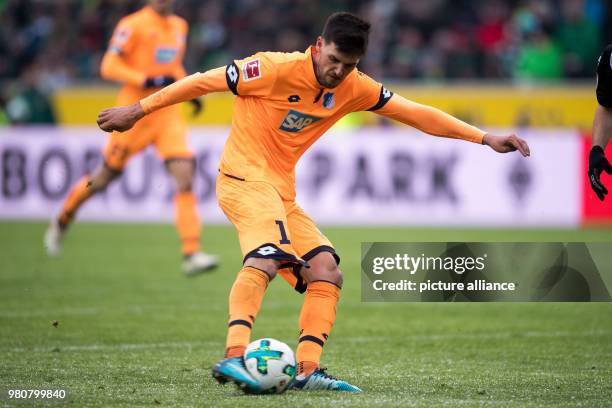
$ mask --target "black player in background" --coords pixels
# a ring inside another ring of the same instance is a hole
[[[596,94],[599,105],[596,110],[592,132],[592,148],[590,152],[589,159],[588,175],[592,188],[602,202],[608,193],[608,189],[600,182],[600,175],[604,171],[612,175],[612,167],[605,156],[604,150],[612,135],[612,61],[611,57],[612,49],[612,43],[606,47],[599,60],[597,68],[597,83]]]

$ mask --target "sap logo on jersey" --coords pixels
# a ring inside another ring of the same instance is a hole
[[[160,47],[155,50],[155,61],[160,64],[169,63],[173,61],[177,55],[178,54],[178,50],[174,48],[170,48]]]
[[[282,123],[279,129],[289,132],[298,132],[307,126],[311,124],[320,120],[321,118],[309,115],[293,110],[289,110]]]

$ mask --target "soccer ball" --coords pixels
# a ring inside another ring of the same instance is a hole
[[[285,391],[294,380],[296,371],[296,364],[294,354],[291,348],[286,344],[277,340],[269,338],[265,338],[254,341],[247,346],[244,356],[245,364],[248,372],[259,382],[261,389],[256,392],[261,393],[275,393],[279,394]],[[255,392],[252,390],[244,390],[248,392]]]

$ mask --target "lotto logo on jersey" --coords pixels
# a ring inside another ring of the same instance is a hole
[[[294,133],[300,131],[304,128],[322,119],[321,118],[309,115],[293,110],[289,110],[282,123],[280,129],[285,131]]]
[[[166,48],[160,47],[156,49],[155,54],[155,59],[156,63],[164,64],[165,63],[169,63],[173,61],[178,53],[178,50],[174,48]]]
[[[268,256],[276,253],[277,251],[277,249],[271,246],[266,246],[261,248],[256,252],[259,254],[263,256]]]
[[[248,81],[256,79],[261,77],[260,60],[256,59],[245,63],[242,68],[243,72],[243,77],[244,81]]]
[[[385,99],[389,99],[392,95],[391,91],[390,91],[383,86],[382,89],[382,98]]]

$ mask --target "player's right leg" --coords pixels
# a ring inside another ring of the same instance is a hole
[[[213,368],[213,377],[221,383],[232,381],[242,388],[253,391],[258,390],[259,384],[247,371],[243,357],[246,347],[250,341],[250,334],[256,317],[259,311],[268,284],[276,275],[280,262],[273,259],[263,259],[250,257],[244,262],[243,267],[238,274],[229,295],[229,317],[225,356]]]
[[[60,213],[52,218],[44,236],[44,245],[49,256],[55,256],[60,254],[63,239],[68,227],[72,222],[78,209],[91,197],[108,186],[111,182],[121,174],[121,171],[114,170],[106,165],[103,165],[95,171],[94,175],[85,175],[72,187],[64,202]]]
[[[284,206],[276,190],[269,184],[262,182],[249,182],[235,179],[221,174],[217,180],[217,198],[222,209],[238,231],[241,248],[244,256],[243,266],[238,274],[230,292],[229,301],[229,317],[225,356],[213,369],[213,376],[221,382],[232,381],[244,387],[256,389],[258,384],[248,373],[244,367],[243,354],[250,341],[250,334],[269,282],[284,264],[304,264],[295,255],[291,246],[289,232],[285,230],[286,218]]]
[[[77,212],[86,201],[98,192],[104,189],[114,180],[120,176],[129,159],[136,153],[140,151],[151,142],[147,130],[148,125],[146,121],[137,123],[135,127],[124,133],[113,132],[103,152],[103,165],[98,168],[93,175],[83,176],[72,188],[68,194],[58,215],[53,217],[44,237],[44,244],[48,254],[52,256],[58,255],[61,250],[62,242],[68,227],[74,219]]]

